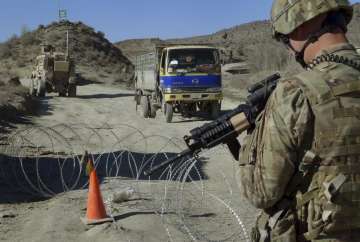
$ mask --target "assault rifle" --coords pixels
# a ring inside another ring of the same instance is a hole
[[[187,156],[196,156],[203,150],[212,148],[220,144],[226,144],[234,158],[238,161],[241,146],[237,138],[243,131],[250,129],[254,126],[256,118],[264,108],[267,101],[273,91],[276,87],[278,81],[281,77],[279,73],[276,73],[249,87],[247,91],[251,94],[246,99],[245,104],[241,104],[236,108],[212,122],[203,125],[190,131],[190,135],[184,136],[184,140],[188,148],[175,156],[145,171],[144,174],[147,176],[162,168],[182,159]]]

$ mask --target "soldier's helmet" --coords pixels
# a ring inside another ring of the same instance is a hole
[[[273,36],[275,39],[279,40],[281,36],[285,36],[291,33],[297,28],[306,22],[324,13],[335,11],[342,11],[344,14],[346,22],[348,23],[351,21],[353,14],[353,9],[351,5],[348,0],[274,0],[271,13],[271,17]]]

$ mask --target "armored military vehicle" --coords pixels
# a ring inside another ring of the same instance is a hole
[[[55,92],[59,93],[59,96],[64,96],[75,97],[77,90],[75,74],[75,68],[73,60],[68,56],[70,55],[60,52],[56,52],[54,47],[50,45],[42,45],[42,53],[36,57],[35,62],[35,67],[31,75],[30,90],[30,94],[34,96],[44,97],[48,93]]]

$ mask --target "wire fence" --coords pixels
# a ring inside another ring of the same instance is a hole
[[[130,188],[135,193],[136,201],[134,208],[143,211],[152,211],[160,215],[169,241],[177,241],[173,237],[170,227],[175,227],[186,235],[189,241],[249,241],[249,228],[254,218],[254,214],[248,212],[248,208],[240,205],[241,198],[236,190],[235,173],[219,169],[207,170],[208,159],[226,154],[227,150],[220,146],[209,151],[204,152],[200,158],[187,157],[175,164],[155,173],[150,176],[143,175],[143,171],[175,155],[184,149],[184,143],[180,140],[157,135],[146,135],[136,128],[126,124],[110,125],[105,124],[99,127],[90,127],[84,124],[70,125],[63,124],[50,127],[35,127],[25,128],[0,141],[0,183],[10,191],[38,198],[50,198],[65,192],[81,189],[86,189],[88,185],[88,178],[86,172],[86,160],[83,154],[87,151],[89,156],[93,161],[98,175],[101,180],[110,179],[120,179],[122,185],[116,189]],[[120,205],[113,203],[111,198],[107,197],[106,202],[108,211],[111,215],[115,214]]]

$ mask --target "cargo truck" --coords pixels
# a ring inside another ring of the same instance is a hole
[[[135,96],[136,106],[141,105],[142,115],[146,118],[155,118],[157,110],[161,109],[165,116],[166,122],[171,123],[174,113],[178,113],[184,116],[190,117],[199,112],[205,112],[210,115],[213,119],[217,117],[221,109],[222,96],[222,89],[221,66],[219,51],[218,49],[209,45],[177,45],[166,45],[156,46],[153,52],[136,57],[135,64]]]

